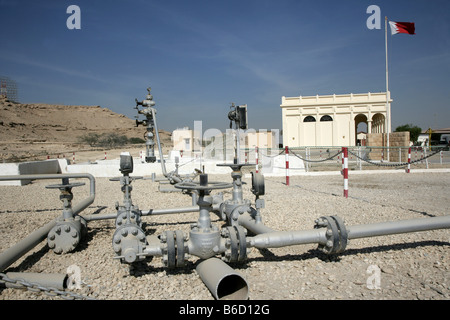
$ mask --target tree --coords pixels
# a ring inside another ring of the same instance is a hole
[[[406,124],[404,125],[398,126],[395,130],[395,132],[402,132],[409,131],[410,133],[410,142],[411,140],[414,144],[417,141],[419,136],[422,131],[422,130],[420,127],[412,125],[413,124]]]

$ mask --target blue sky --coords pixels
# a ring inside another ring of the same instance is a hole
[[[384,16],[393,21],[408,21],[416,23],[416,35],[389,35],[389,57],[390,89],[392,97],[392,127],[409,123],[425,128],[450,128],[450,4],[449,0],[417,1],[370,1],[356,0],[334,1],[266,0],[229,0],[97,1],[28,1],[0,0],[0,75],[10,77],[18,83],[20,102],[77,105],[99,105],[132,118],[136,115],[134,99],[143,100],[150,85],[156,105],[159,128],[169,130],[185,126],[193,127],[196,120],[203,120],[203,129],[210,128],[226,129],[229,124],[227,116],[231,102],[248,105],[249,127],[257,129],[281,129],[281,96],[378,92],[386,90],[385,71]],[[66,27],[67,7],[73,3],[81,8],[81,30],[70,30]],[[365,12],[370,4],[381,8],[382,30],[369,30],[365,25],[370,15]]]

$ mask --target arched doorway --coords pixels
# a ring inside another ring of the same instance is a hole
[[[371,132],[374,133],[385,133],[385,116],[382,114],[378,113],[372,116],[372,123]]]
[[[315,146],[316,144],[316,118],[312,116],[306,116],[303,120],[303,142],[305,146]]]
[[[368,132],[368,119],[366,115],[362,114],[357,114],[354,119],[355,123],[355,145],[365,145],[366,135]]]

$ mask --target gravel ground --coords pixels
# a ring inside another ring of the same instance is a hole
[[[319,251],[316,245],[305,245],[263,250],[251,249],[245,264],[232,266],[248,280],[250,300],[312,300],[316,299],[389,300],[446,300],[450,298],[450,229],[350,240],[346,251],[334,260]],[[344,219],[347,226],[370,223],[447,215],[450,173],[429,173],[352,175],[350,171],[348,200],[343,197],[343,182],[341,176],[296,176],[290,178],[290,186],[285,186],[283,177],[266,177],[265,209],[261,210],[265,225],[277,230],[305,230],[313,228],[315,218],[326,215],[337,215]],[[199,300],[213,300],[212,296],[195,271],[196,258],[192,257],[185,268],[174,271],[165,269],[160,258],[149,259],[132,267],[113,259],[112,238],[115,228],[113,220],[89,222],[87,236],[74,253],[59,255],[50,250],[44,241],[5,271],[64,273],[70,265],[78,265],[81,271],[82,288],[73,292],[100,300],[120,299]],[[40,180],[25,186],[0,186],[0,251],[2,252],[38,228],[61,214],[61,204],[58,190],[44,189],[47,184],[55,184],[57,180]],[[150,180],[138,180],[133,182],[132,200],[142,210],[191,206],[191,198],[184,194],[158,192],[158,183]],[[83,214],[114,213],[115,201],[123,202],[119,182],[112,182],[105,178],[96,178],[96,200]],[[158,234],[166,230],[182,230],[187,233],[191,224],[197,220],[198,213],[143,217],[147,234]],[[0,300],[17,300],[62,299],[24,290],[5,288],[0,290]],[[85,187],[73,188],[74,204],[88,195],[88,179]],[[375,284],[373,269],[381,270],[379,288],[369,288],[368,284]],[[212,175],[208,180],[232,182],[230,175]],[[255,200],[250,192],[251,184],[250,178],[245,178],[245,198]],[[213,223],[223,225],[213,214]],[[228,190],[223,197],[230,198]]]

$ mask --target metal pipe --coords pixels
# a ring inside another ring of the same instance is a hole
[[[141,211],[141,215],[144,216],[151,216],[158,215],[173,214],[184,213],[195,212],[199,212],[200,209],[198,205],[197,206],[193,206],[177,208],[163,209],[152,209],[144,211]],[[110,213],[112,214],[91,215],[83,216],[83,218],[87,221],[114,219],[117,217],[117,213]],[[213,205],[213,210],[218,210],[219,205],[217,204],[218,205]]]
[[[445,216],[405,220],[352,226],[346,227],[348,236],[347,239],[354,239],[405,233],[409,233],[416,232],[450,228],[450,215]],[[249,238],[250,246],[258,248],[273,248],[293,245],[308,244],[315,243],[325,245],[328,240],[326,234],[328,228],[319,228],[319,229],[296,231],[279,231],[260,234]]]
[[[5,274],[9,280],[22,280],[30,284],[37,284],[44,287],[49,288],[53,288],[59,290],[64,290],[66,287],[66,283],[68,278],[68,274],[55,274],[43,273],[13,272],[9,272]],[[14,283],[5,281],[6,288],[24,288],[25,286],[19,283]]]
[[[298,231],[278,231],[260,234],[253,237],[249,238],[251,247],[260,248],[274,248],[288,246],[292,245],[309,244],[317,243],[320,244],[324,244],[327,242],[326,235],[326,228],[318,229]]]
[[[430,230],[450,228],[450,215],[446,215],[444,216],[405,220],[390,222],[386,222],[362,225],[358,225],[347,227],[348,235],[348,239],[355,239],[359,238],[379,236],[415,232],[426,231]]]
[[[76,205],[72,207],[73,215],[78,214],[94,202],[95,198],[95,179],[93,175],[86,173],[81,174],[39,174],[17,175],[12,175],[0,176],[0,181],[17,180],[31,180],[52,179],[75,178],[88,178],[90,181],[90,193],[89,197],[83,200]]]
[[[23,256],[27,252],[32,249],[47,237],[47,235],[50,231],[56,224],[56,220],[53,220],[42,227],[36,230],[19,242],[5,251],[0,254],[0,272],[4,271],[8,267]]]
[[[248,285],[245,279],[238,273],[221,260],[217,258],[208,258],[197,265],[196,270],[202,280],[216,299],[221,300],[248,300]]]
[[[239,216],[238,219],[238,224],[242,226],[250,231],[254,234],[260,234],[265,233],[274,232],[274,230],[266,226],[261,222],[257,222],[249,213],[245,212]]]
[[[156,118],[156,112],[154,108],[151,108],[152,115],[154,122],[154,126],[157,140],[160,157],[161,162],[162,172],[165,177],[169,178],[166,168],[163,154],[160,140],[158,128]],[[178,183],[182,181],[180,178],[175,175],[171,175],[170,178],[171,179]]]

